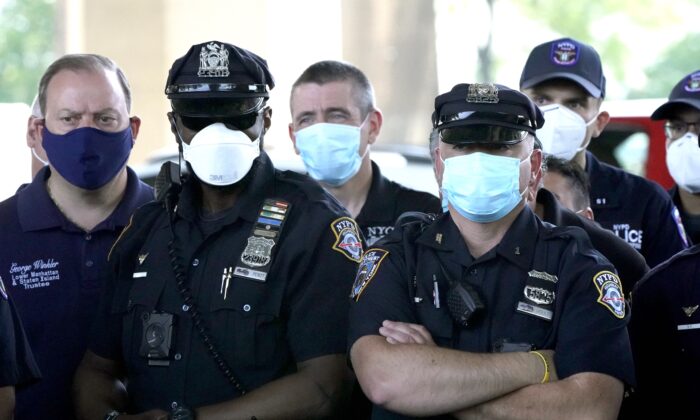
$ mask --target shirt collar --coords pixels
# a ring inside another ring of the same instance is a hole
[[[375,162],[371,161],[372,175],[371,185],[368,193],[366,201],[356,219],[361,224],[360,220],[369,220],[373,222],[384,221],[393,222],[393,216],[395,212],[396,201],[387,199],[387,197],[392,197],[395,195],[390,181],[382,175],[379,167]]]
[[[539,230],[537,218],[527,205],[515,219],[500,242],[495,248],[496,253],[525,270],[529,270],[533,258]],[[473,260],[456,225],[452,220],[449,213],[444,213],[418,237],[417,242],[441,252],[451,252],[454,258],[458,259],[462,265],[469,265]],[[490,254],[494,251],[489,251],[486,255]]]
[[[37,173],[32,182],[17,192],[19,221],[23,231],[33,231],[61,227],[66,231],[81,230],[64,216],[50,197],[46,188],[46,182],[51,173],[49,166],[45,166]],[[136,207],[153,199],[153,193],[151,187],[141,182],[136,174],[131,168],[127,167],[127,185],[122,199],[110,216],[94,228],[92,231],[121,229],[128,224],[131,215]]]

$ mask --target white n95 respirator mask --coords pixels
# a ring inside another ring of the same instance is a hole
[[[666,163],[670,174],[678,186],[683,189],[694,194],[700,193],[700,148],[698,144],[698,136],[689,132],[683,136],[669,144],[666,153]]]
[[[588,123],[578,114],[564,106],[559,104],[550,104],[539,108],[543,113],[545,122],[541,129],[536,130],[536,135],[542,144],[542,149],[545,154],[551,155],[569,161],[579,152],[586,148],[588,144],[582,145],[586,135],[587,127],[594,122],[596,118],[591,119]]]
[[[214,186],[224,186],[231,185],[241,180],[250,170],[254,161],[260,154],[260,139],[252,140],[242,131],[228,129],[223,123],[214,123],[199,131],[192,139],[189,145],[182,141],[184,159],[191,165],[193,171],[201,181]]]

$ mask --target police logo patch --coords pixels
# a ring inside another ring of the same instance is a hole
[[[576,64],[578,60],[578,46],[572,42],[566,41],[561,41],[563,42],[556,43],[552,45],[551,56],[551,61],[556,64],[566,66],[572,66]]]
[[[593,281],[599,293],[598,302],[609,310],[618,318],[622,319],[625,315],[625,302],[621,284],[619,277],[615,274],[609,271],[602,271],[593,276]]]
[[[694,73],[689,76],[684,87],[684,90],[688,92],[700,92],[700,71]]]
[[[200,53],[200,65],[197,73],[199,77],[225,77],[229,76],[229,64],[228,57],[229,53],[223,44],[217,44],[211,41],[210,43],[202,47]]]
[[[6,289],[1,277],[0,278],[0,295],[3,299],[8,300],[8,297]]]
[[[542,305],[549,305],[553,303],[555,299],[555,292],[547,289],[531,286],[526,286],[524,289],[524,294],[527,299],[537,304]]]
[[[388,255],[388,251],[380,249],[373,248],[368,250],[363,256],[351,291],[350,298],[355,299],[356,302],[363,291],[370,282],[376,273],[383,259]]]
[[[360,262],[362,255],[362,244],[360,238],[359,230],[355,221],[348,217],[342,217],[331,222],[331,228],[336,238],[336,240],[332,248],[345,256],[349,259],[355,262]]]
[[[248,238],[247,245],[241,256],[241,261],[245,264],[251,267],[261,267],[267,265],[271,260],[271,255],[272,249],[275,244],[274,240],[261,237],[252,236]]]

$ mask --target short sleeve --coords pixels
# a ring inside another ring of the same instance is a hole
[[[645,255],[648,266],[652,268],[660,264],[679,252],[687,248],[688,243],[680,216],[680,213],[666,193],[659,187],[653,192],[657,192],[655,199],[650,199],[644,219],[646,225],[644,229],[646,237],[643,240],[643,245],[642,254]]]

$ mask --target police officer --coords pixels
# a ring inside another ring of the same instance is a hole
[[[654,120],[666,120],[665,128],[666,140],[666,159],[667,167],[676,185],[669,191],[674,203],[679,210],[682,222],[686,232],[693,244],[700,243],[700,150],[697,146],[700,132],[700,69],[684,77],[671,91],[668,102],[659,107],[650,118]]]
[[[190,174],[180,182],[177,167],[165,164],[171,185],[163,194],[164,199],[143,207],[134,215],[132,225],[115,245],[109,259],[114,273],[107,285],[95,324],[93,341],[77,375],[78,403],[84,418],[158,418],[171,411],[174,418],[313,418],[331,415],[340,397],[346,368],[347,294],[362,251],[359,232],[353,219],[316,183],[304,175],[276,171],[261,145],[271,122],[271,109],[265,105],[274,82],[265,60],[250,51],[223,42],[213,41],[195,45],[172,65],[165,88],[173,110],[168,117]],[[125,389],[112,386],[124,371],[126,376]]]
[[[587,417],[613,418],[616,414],[623,394],[623,383],[632,381],[632,364],[626,328],[627,313],[618,278],[611,264],[593,249],[581,230],[543,224],[526,205],[524,196],[540,179],[541,152],[533,149],[533,134],[544,123],[541,113],[526,96],[499,84],[460,84],[436,98],[432,124],[441,132],[436,163],[449,210],[434,221],[405,221],[378,247],[365,251],[353,288],[349,340],[351,361],[360,382],[375,406],[375,417],[452,415],[465,418],[470,416],[546,418]]]
[[[289,125],[289,135],[310,176],[317,180],[342,204],[356,220],[361,229],[367,244],[371,245],[391,231],[398,216],[407,211],[417,211],[433,213],[440,211],[439,199],[428,193],[412,190],[388,179],[381,174],[379,166],[370,159],[370,145],[374,144],[380,132],[383,119],[381,111],[375,106],[374,89],[366,76],[360,69],[350,64],[331,60],[314,63],[302,73],[293,85],[290,102],[292,121]]]
[[[591,186],[590,195],[591,206],[597,221],[601,226],[614,232],[641,253],[650,267],[654,267],[688,245],[675,207],[666,192],[657,184],[599,161],[594,155],[586,150],[592,138],[598,137],[609,121],[609,113],[599,110],[605,95],[606,81],[598,53],[591,46],[569,38],[563,38],[541,44],[532,50],[522,71],[519,88],[542,108],[547,123],[537,134],[543,145],[543,152],[573,161],[587,172]]]
[[[546,158],[544,169],[544,182],[538,185],[545,186],[538,189],[534,200],[530,199],[528,203],[538,216],[544,221],[559,226],[577,226],[584,230],[589,237],[594,248],[606,257],[614,265],[619,275],[626,298],[635,285],[649,270],[643,256],[632,248],[629,244],[612,232],[601,227],[595,222],[561,203],[561,197],[568,193],[573,197],[578,197],[573,202],[578,203],[575,208],[591,209],[585,205],[589,196],[586,186],[587,181],[583,170],[570,161],[565,161],[551,155]],[[569,174],[561,177],[559,186],[552,181],[560,174]],[[551,191],[558,191],[557,196]]]
[[[73,375],[87,347],[88,333],[104,281],[108,251],[137,207],[153,199],[153,192],[126,164],[138,134],[141,119],[130,115],[131,91],[124,73],[110,58],[93,54],[64,55],[49,66],[40,80],[38,96],[41,113],[30,121],[33,142],[42,144],[49,163],[38,172],[31,183],[0,204],[0,242],[4,245],[0,251],[0,272],[21,318],[34,355],[43,375],[42,381],[22,389],[17,393],[17,419],[74,419],[72,392]]]
[[[13,305],[9,300],[4,283],[0,277],[0,420],[12,420],[14,414],[15,400],[15,387],[29,384],[38,380],[41,376],[33,356],[20,321]]]

